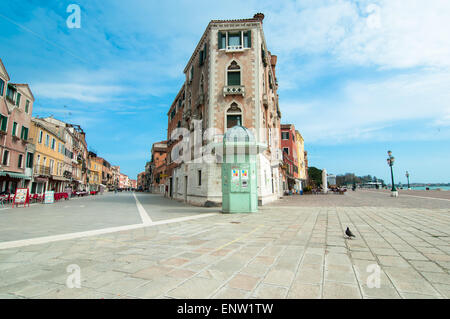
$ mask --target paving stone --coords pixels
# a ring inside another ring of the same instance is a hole
[[[382,266],[399,267],[405,267],[409,268],[410,266],[408,262],[406,260],[401,257],[395,256],[378,256],[378,258]]]
[[[389,277],[393,283],[396,289],[400,292],[405,292],[422,294],[431,295],[436,295],[437,293],[435,289],[418,273],[414,269],[405,267],[399,268],[389,267],[385,267],[384,270]]]
[[[193,278],[189,279],[182,284],[176,288],[170,291],[165,295],[176,298],[185,299],[202,299],[207,298],[217,289],[222,285],[223,285],[223,281],[214,279],[209,279],[198,277]]]
[[[112,282],[97,289],[99,292],[112,294],[115,295],[120,295],[125,294],[131,290],[132,290],[148,282],[149,281],[145,280],[136,278],[127,277],[129,278],[125,278]]]
[[[151,266],[149,267],[141,270],[136,272],[137,273],[132,274],[132,277],[140,278],[150,280],[155,278],[161,276],[165,275],[172,271],[174,268],[170,267],[160,266]]]
[[[430,272],[421,272],[421,273],[429,282],[433,283],[450,285],[450,275],[446,273]]]
[[[358,286],[344,283],[329,282],[325,282],[323,286],[323,298],[328,299],[361,299],[362,297],[359,290]]]
[[[215,299],[244,299],[248,297],[249,292],[244,290],[237,289],[226,287],[225,287],[221,289],[212,297]]]
[[[302,264],[299,268],[294,281],[297,282],[304,284],[319,284],[322,282],[323,268],[322,266],[318,266],[313,264]]]
[[[158,298],[163,296],[167,294],[167,292],[173,289],[181,283],[183,279],[176,278],[165,276],[161,276],[147,283],[129,291],[127,291],[126,295],[139,298],[145,299],[149,299]]]
[[[351,254],[352,259],[359,259],[375,261],[375,257],[372,254],[372,253],[364,251],[352,251]]]
[[[321,265],[323,262],[324,256],[320,254],[315,254],[307,253],[304,255],[303,262],[305,264],[317,264]]]
[[[355,274],[352,267],[351,266],[335,265],[329,265],[325,266],[325,280],[328,281],[335,281],[343,283],[348,283],[357,284]]]
[[[229,288],[234,288],[244,290],[251,291],[255,288],[257,284],[261,279],[261,278],[251,276],[242,274],[236,274],[228,283]]]
[[[444,270],[434,263],[430,261],[411,260],[410,263],[419,271],[435,272],[439,272],[443,273],[445,271]]]
[[[400,292],[401,296],[405,299],[441,299],[441,298],[435,295],[427,295],[415,293]]]
[[[255,291],[252,296],[259,299],[282,299],[286,298],[288,290],[288,289],[284,287],[280,287],[264,284],[260,284]]]
[[[271,270],[270,270],[263,280],[264,283],[288,287],[291,284],[294,277],[294,272],[289,270],[283,269],[275,268]]]
[[[400,252],[400,255],[404,258],[408,260],[419,260],[426,261],[429,259],[425,257],[425,256],[420,253],[414,252]]]
[[[305,284],[298,282],[294,282],[291,288],[288,293],[287,298],[292,299],[317,299],[321,298],[321,285]]]

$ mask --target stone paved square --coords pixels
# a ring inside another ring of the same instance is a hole
[[[443,198],[431,198],[408,196],[393,198],[383,191],[359,191],[343,195],[327,195],[291,196],[267,206],[259,207],[259,213],[233,215],[220,213],[218,208],[205,209],[172,202],[154,195],[138,194],[138,198],[152,222],[147,224],[142,221],[132,194],[106,195],[102,198],[75,200],[79,203],[98,200],[94,204],[116,209],[114,223],[94,227],[93,220],[107,220],[108,213],[88,208],[79,214],[76,228],[67,226],[58,229],[57,225],[73,222],[73,212],[57,205],[51,208],[34,205],[31,210],[0,210],[0,225],[8,225],[8,231],[0,230],[0,298],[84,298],[88,299],[143,298],[319,298],[342,299],[378,298],[387,299],[429,298],[448,299],[450,292],[450,200]],[[70,265],[79,267],[81,288],[69,288],[67,282],[72,273],[67,270]],[[21,232],[23,221],[31,214],[42,214],[38,224],[25,226],[27,232]],[[349,240],[344,235],[345,228],[349,226],[357,238]],[[47,227],[47,237],[42,237],[42,227]],[[116,207],[122,200],[126,211],[120,212],[122,206]],[[373,287],[375,277],[379,279],[379,287]],[[56,222],[53,216],[57,214],[64,216]]]

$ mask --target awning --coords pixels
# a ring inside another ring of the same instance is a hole
[[[57,181],[70,181],[69,179],[62,177],[56,176],[52,176],[49,178]]]
[[[22,179],[31,180],[31,176],[26,175],[18,173],[13,172],[9,172],[1,171],[0,174],[0,176],[4,176],[12,178]]]

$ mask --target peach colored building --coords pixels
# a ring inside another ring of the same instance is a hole
[[[28,144],[30,127],[34,98],[32,92],[27,84],[18,84],[10,82],[10,77],[0,58],[0,192],[7,192],[14,193],[17,187],[22,187],[29,188],[31,185],[34,148]]]
[[[221,162],[208,163],[196,160],[210,154],[215,145],[221,144],[225,131],[236,125],[241,125],[253,131],[257,142],[262,150],[257,156],[257,172],[258,198],[260,205],[276,200],[282,195],[281,178],[282,155],[280,149],[280,126],[281,114],[278,102],[276,70],[277,57],[268,50],[263,31],[263,23],[264,15],[260,13],[249,19],[231,20],[214,20],[210,22],[197,45],[184,70],[185,81],[169,111],[169,121],[168,138],[171,151],[168,158],[169,175],[165,185],[169,188],[168,195],[176,199],[203,206],[209,202],[217,204],[222,202]],[[179,135],[176,128],[184,128],[191,132],[200,128],[202,136],[189,139],[189,147],[181,149]],[[203,148],[198,155],[193,144],[201,144]]]

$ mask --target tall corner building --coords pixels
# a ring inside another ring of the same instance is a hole
[[[240,125],[253,131],[257,142],[266,146],[257,156],[257,184],[259,205],[263,205],[279,198],[282,192],[281,181],[281,173],[282,157],[280,147],[280,126],[281,114],[278,102],[276,68],[277,57],[268,50],[263,30],[264,14],[258,13],[253,18],[234,20],[212,20],[208,25],[187,64],[184,70],[185,79],[168,112],[167,196],[196,205],[220,204],[222,200],[222,175],[220,162],[209,163],[194,161],[195,154],[193,143],[199,143],[205,147],[222,141],[224,133],[230,128]],[[190,160],[178,161],[177,157],[183,155],[178,147],[182,139],[174,137],[174,129],[183,128],[193,132],[200,125],[203,136],[190,139]]]

